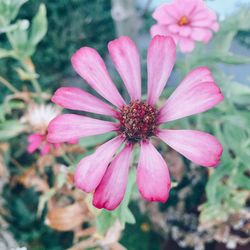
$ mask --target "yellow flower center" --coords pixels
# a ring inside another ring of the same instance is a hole
[[[188,18],[186,16],[182,16],[178,22],[179,25],[182,26],[187,25],[189,22]]]

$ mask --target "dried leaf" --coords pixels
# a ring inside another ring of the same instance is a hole
[[[18,182],[27,188],[34,187],[36,191],[41,192],[45,192],[49,190],[49,187],[47,182],[43,178],[36,175],[36,171],[32,168],[29,168],[28,170],[24,172],[21,176],[18,177]]]
[[[78,203],[74,203],[74,204],[63,207],[49,207],[49,211],[47,215],[46,222],[47,225],[52,228],[58,231],[69,231],[73,230],[81,225],[85,219],[86,215],[85,216],[86,211],[87,210]]]

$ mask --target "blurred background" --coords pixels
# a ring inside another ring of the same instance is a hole
[[[108,140],[111,135],[90,137],[80,140],[78,144],[61,146],[59,150],[54,149],[48,154],[42,155],[37,151],[31,154],[27,152],[28,136],[37,131],[37,125],[33,122],[32,114],[41,112],[41,107],[50,104],[50,97],[59,86],[77,86],[92,92],[91,88],[73,71],[69,58],[79,47],[86,46],[96,48],[106,61],[110,73],[121,93],[126,96],[122,82],[110,61],[107,51],[107,43],[121,35],[128,35],[136,42],[141,53],[143,85],[144,94],[146,89],[146,51],[150,38],[149,29],[155,22],[152,17],[152,13],[157,6],[168,1],[158,0],[60,0],[56,1],[42,0],[0,0],[0,194],[0,250],[22,249],[35,250],[59,250],[104,249],[153,250],[164,249],[168,250],[189,249],[199,250],[250,249],[250,65],[250,0],[206,1],[207,5],[217,13],[220,24],[220,30],[208,44],[197,44],[193,53],[185,54],[178,52],[177,62],[169,82],[169,87],[163,92],[163,97],[167,98],[176,86],[191,69],[200,66],[208,66],[212,71],[225,97],[225,101],[213,109],[196,117],[189,117],[170,125],[176,128],[193,128],[211,133],[223,143],[224,151],[220,166],[213,170],[196,166],[173,150],[156,141],[156,145],[167,161],[171,173],[173,185],[169,200],[164,204],[148,203],[139,198],[132,172],[125,199],[116,211],[110,212],[97,210],[91,204],[91,196],[74,189],[72,178],[75,167],[82,157],[93,152],[96,146]]]

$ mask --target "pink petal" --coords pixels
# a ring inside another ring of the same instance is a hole
[[[137,170],[137,174],[136,179],[139,191],[143,198],[149,201],[154,201],[165,202],[168,198],[171,185],[171,182],[167,165],[166,163],[160,154],[150,142],[141,142],[141,149],[139,161]]]
[[[209,28],[213,22],[214,21],[209,18],[205,18],[207,19],[203,19],[192,21],[192,26],[195,27],[207,27]]]
[[[86,192],[93,192],[99,184],[104,175],[105,172],[114,155],[124,140],[120,136],[113,139],[98,147],[98,148],[93,154],[86,157],[81,160],[78,165],[74,176],[74,180],[76,187]]]
[[[154,105],[158,99],[161,93],[165,86],[174,66],[176,58],[176,47],[175,43],[172,38],[168,37],[160,36],[156,35],[151,41],[148,50],[147,64],[148,72],[148,102],[150,105]]]
[[[118,107],[122,107],[125,103],[111,79],[108,72],[104,62],[96,50],[88,47],[83,47],[74,54],[71,59],[73,67],[78,74],[93,88],[101,95],[114,105]]]
[[[132,146],[127,145],[116,157],[111,163],[106,172],[100,184],[95,191],[93,201],[93,205],[98,208],[104,208],[108,210],[114,210],[121,202],[124,196],[126,189],[128,174],[131,154],[132,152]]]
[[[156,9],[153,14],[153,18],[157,20],[160,24],[168,24],[175,23],[177,22],[179,17],[174,8],[173,4],[164,4],[156,8]]]
[[[43,135],[41,134],[36,133],[29,135],[27,140],[28,140],[29,143],[35,142],[40,143],[43,137]]]
[[[203,5],[202,1],[204,0],[175,0],[175,6],[177,10],[178,8],[179,14],[180,12],[182,16],[187,16],[189,20],[190,19],[191,19],[194,14],[200,7],[201,7],[205,8],[201,5]]]
[[[214,82],[214,79],[210,70],[206,67],[199,67],[188,73],[188,74],[183,80],[178,87],[178,91],[186,91],[192,87],[193,87],[204,82]]]
[[[213,35],[212,31],[208,30],[210,29],[204,28],[193,28],[191,36],[192,39],[198,41],[203,42],[207,42],[211,39]]]
[[[210,19],[208,20],[212,21],[210,20],[212,19],[208,18],[208,15],[207,10],[201,9],[195,12],[191,19],[191,22],[192,20],[191,24],[195,23],[197,21]]]
[[[174,22],[176,23],[182,15],[182,11],[181,11],[176,7],[176,3],[167,3],[159,6],[154,12],[152,16],[161,24],[169,24]]]
[[[50,152],[51,148],[51,144],[47,142],[44,142],[46,143],[42,146],[40,152],[41,150],[41,156],[45,156],[46,155]]]
[[[181,52],[185,53],[189,53],[190,52],[194,49],[195,45],[194,41],[189,38],[185,37],[181,37],[179,40],[179,44]]]
[[[166,36],[171,36],[173,40],[174,40],[176,44],[177,43],[179,39],[179,35],[178,34],[174,34],[172,33],[168,30],[168,26],[166,25],[156,24],[151,27],[150,32],[151,36],[153,37],[157,35]]]
[[[51,100],[55,103],[63,107],[68,109],[77,110],[95,113],[104,115],[113,116],[116,114],[116,111],[113,109],[107,104],[102,101],[98,98],[78,88],[70,87],[61,87],[55,92]]]
[[[182,26],[181,28],[180,26],[179,32],[180,36],[187,37],[191,34],[192,30],[191,27],[187,26]]]
[[[39,134],[32,134],[28,136],[28,141],[27,152],[31,154],[40,147],[41,142],[42,144],[43,136]]]
[[[60,115],[53,119],[50,123],[48,127],[48,133],[47,140],[51,143],[56,143],[67,142],[73,140],[80,139],[78,138],[89,136],[101,134],[109,132],[116,130],[117,125],[115,123],[96,119],[79,115],[71,114],[63,114],[65,115]]]
[[[219,164],[221,155],[222,155],[223,149],[219,141],[213,136],[207,133],[199,131],[191,130],[161,130],[157,136],[163,140],[167,144],[174,149],[196,164],[208,167],[213,167]]]
[[[213,82],[213,78],[210,71],[206,67],[202,67],[194,70],[187,75],[187,76],[176,89],[170,97],[165,103],[161,109],[158,122],[160,123],[172,121],[181,118],[202,112],[203,112],[211,108],[223,100],[223,96],[218,86]]]
[[[168,30],[172,33],[179,33],[179,32],[181,28],[182,27],[175,23],[173,24],[168,25]]]
[[[68,144],[72,144],[72,145],[80,143],[79,142],[79,140],[78,139],[75,139],[67,141]]]
[[[192,17],[192,25],[193,25],[197,24],[195,23],[201,21],[203,22],[204,21],[206,22],[206,26],[207,26],[212,22],[210,21],[214,21],[217,20],[217,16],[216,16],[215,12],[205,7],[205,8],[203,7],[202,9],[202,7],[198,9],[197,10]]]
[[[213,22],[211,26],[210,27],[214,32],[218,32],[220,28],[219,23],[217,22]]]
[[[132,101],[139,100],[141,99],[141,77],[140,60],[137,48],[133,41],[128,37],[123,36],[108,43],[108,47],[110,55],[114,64],[122,79],[125,84]]]

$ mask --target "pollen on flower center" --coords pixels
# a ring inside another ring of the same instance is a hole
[[[139,140],[145,139],[155,134],[157,127],[157,109],[152,106],[146,103],[137,101],[134,101],[127,105],[122,108],[119,119],[120,121],[120,132],[124,134],[129,141],[134,142],[141,141]]]
[[[186,16],[182,16],[178,22],[179,25],[182,26],[187,25],[189,22],[188,18]]]

